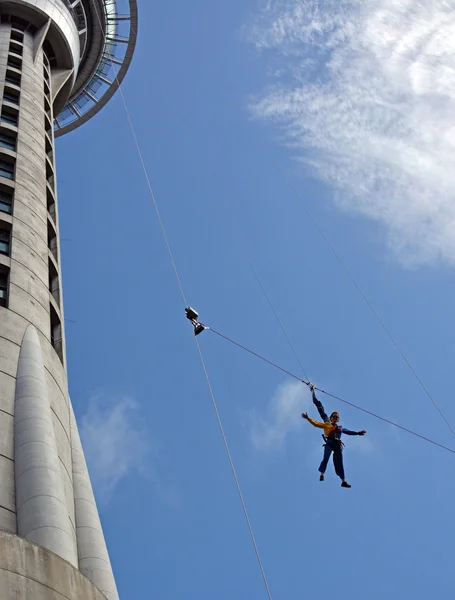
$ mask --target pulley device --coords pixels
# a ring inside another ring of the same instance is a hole
[[[204,324],[200,323],[198,319],[199,316],[197,312],[193,308],[189,307],[185,308],[186,317],[191,321],[194,329],[194,335],[196,336],[198,335],[207,328]]]

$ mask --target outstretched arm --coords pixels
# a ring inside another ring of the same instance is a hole
[[[324,423],[323,423],[316,421],[309,417],[307,413],[303,413],[302,416],[302,417],[315,427],[317,428],[324,429]]]
[[[325,422],[329,422],[329,419],[326,413],[322,404],[317,398],[315,392],[314,387],[312,387],[312,394],[313,402],[317,409],[320,415],[321,419]]]
[[[364,430],[357,432],[349,430],[350,429],[343,428],[342,431],[343,434],[349,435],[353,435],[353,436],[357,435],[362,436],[366,434],[366,431]]]

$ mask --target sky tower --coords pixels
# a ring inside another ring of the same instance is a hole
[[[96,114],[112,96],[128,70],[135,48],[137,28],[137,0],[124,0],[124,6],[114,0],[0,0],[0,404],[0,595],[2,600],[22,599],[117,600],[118,595],[68,391],[67,383],[54,146],[54,139],[78,127]]]

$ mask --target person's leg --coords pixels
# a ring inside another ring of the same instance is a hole
[[[332,447],[328,444],[326,444],[324,448],[324,452],[323,459],[319,467],[319,471],[321,475],[319,480],[323,481],[324,479],[324,474],[326,470],[329,459],[332,452]]]
[[[342,481],[342,487],[352,487],[345,481],[345,475],[343,461],[343,457],[341,447],[334,449],[333,460],[336,474],[339,476]]]

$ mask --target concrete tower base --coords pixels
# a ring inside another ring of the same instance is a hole
[[[44,548],[17,536],[0,531],[0,594],[1,600],[106,600],[105,596],[77,569],[68,562]]]

